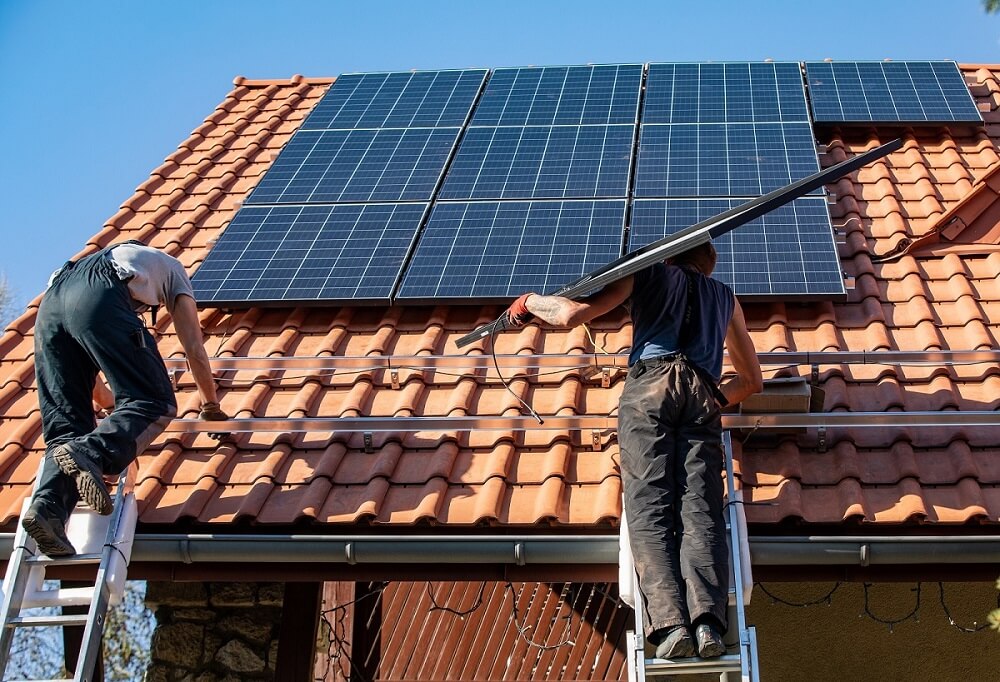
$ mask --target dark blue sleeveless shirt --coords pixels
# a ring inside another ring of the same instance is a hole
[[[721,376],[723,349],[726,332],[735,307],[734,293],[723,283],[695,271],[694,278],[700,300],[700,328],[693,331],[687,348],[678,348],[681,321],[686,308],[688,284],[687,277],[680,267],[658,263],[635,274],[630,302],[633,327],[633,343],[629,358],[629,366],[640,360],[682,352],[690,362],[708,373],[718,381]]]

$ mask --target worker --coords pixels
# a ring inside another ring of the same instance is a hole
[[[633,329],[628,372],[619,406],[620,463],[630,541],[641,591],[645,599],[644,621],[646,637],[656,648],[657,658],[717,657],[726,652],[722,637],[727,628],[728,558],[723,511],[721,409],[763,389],[761,371],[739,302],[726,284],[710,278],[718,255],[710,242],[612,283],[583,301],[528,293],[515,300],[506,313],[510,326],[520,326],[534,316],[552,325],[570,327],[587,322],[628,301]],[[719,386],[725,342],[736,375]]]
[[[70,514],[80,499],[100,514],[111,514],[113,504],[103,477],[122,473],[176,415],[177,404],[167,372],[153,338],[138,314],[150,306],[154,312],[163,305],[170,314],[201,398],[201,418],[213,421],[229,419],[219,406],[215,384],[205,347],[191,283],[182,265],[173,257],[135,241],[117,244],[65,265],[54,273],[38,309],[34,331],[36,376],[46,453],[34,494],[21,523],[44,555],[59,556],[76,554],[64,530]],[[94,407],[110,408],[113,395],[113,410],[97,424]],[[110,391],[98,377],[99,370],[110,384]]]

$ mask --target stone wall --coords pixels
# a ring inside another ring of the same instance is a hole
[[[155,612],[157,623],[152,642],[150,666],[144,679],[148,682],[238,682],[244,680],[273,680],[277,653],[283,589],[282,583],[188,583],[148,582],[146,602]]]

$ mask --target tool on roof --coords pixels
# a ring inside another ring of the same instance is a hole
[[[132,488],[138,468],[134,461],[119,477],[112,513],[105,517],[81,504],[72,513],[66,527],[67,535],[79,552],[68,556],[50,557],[41,553],[35,542],[19,523],[2,588],[2,624],[0,628],[0,678],[7,679],[5,675],[10,661],[10,651],[15,629],[27,627],[59,627],[84,626],[84,631],[75,671],[72,677],[60,679],[88,682],[94,679],[95,665],[101,652],[103,631],[108,607],[119,602],[123,595],[137,518],[137,508]],[[96,578],[93,586],[70,588],[45,588],[46,569],[81,565],[96,565]],[[24,615],[25,608],[88,606],[87,614]],[[30,505],[30,498],[25,500],[21,514],[22,518]]]
[[[636,250],[564,286],[551,294],[573,299],[595,292],[608,284],[635,273],[654,263],[665,260],[722,235],[880,158],[902,147],[903,140],[898,138],[876,148],[736,207]],[[469,334],[458,339],[456,345],[461,348],[494,333],[508,328],[505,316],[501,315],[497,320],[481,326]]]

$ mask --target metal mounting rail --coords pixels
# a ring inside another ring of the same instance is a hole
[[[459,370],[494,369],[492,355],[378,355],[374,356],[336,356],[212,357],[211,362],[213,370],[264,370],[273,371],[306,370],[454,369]],[[1000,350],[961,350],[957,351],[812,351],[766,352],[757,354],[760,364],[767,366],[864,364],[870,365],[917,364],[938,365],[1000,363]],[[627,367],[628,353],[604,354],[566,354],[497,355],[496,360],[501,368],[540,368]],[[168,370],[185,370],[187,366],[185,358],[177,357],[164,359]]]
[[[615,415],[544,416],[541,424],[531,417],[521,416],[345,417],[255,418],[208,422],[197,419],[175,419],[165,430],[173,432],[356,432],[439,432],[557,430],[617,430],[617,419]],[[785,429],[849,427],[853,428],[918,426],[923,427],[1000,426],[1000,411],[922,411],[918,412],[847,412],[802,414],[788,413],[723,415],[723,429]]]

